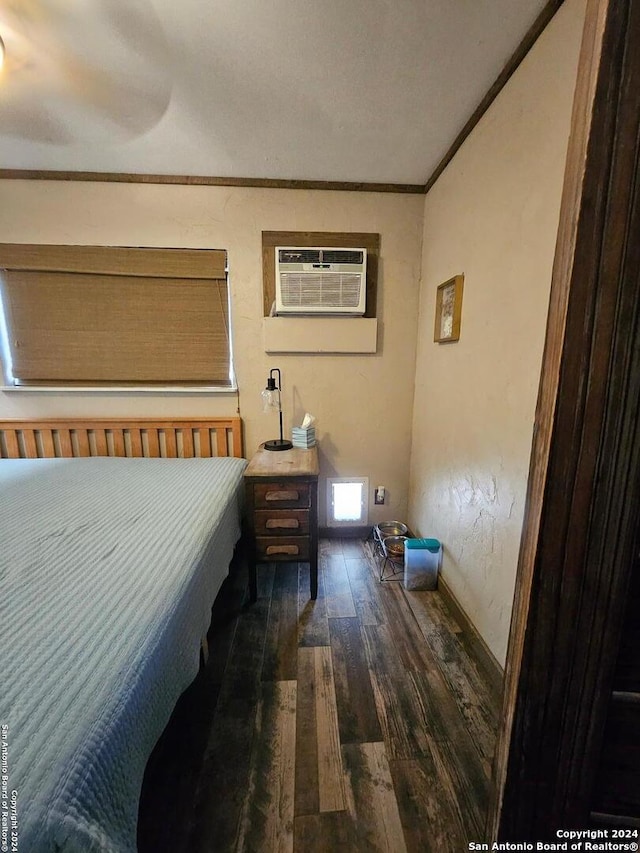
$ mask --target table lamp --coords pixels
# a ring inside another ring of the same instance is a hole
[[[283,423],[281,399],[281,372],[277,367],[270,370],[266,388],[262,391],[263,407],[265,412],[274,409],[278,411],[279,415],[279,421],[280,435],[279,439],[273,439],[269,440],[264,443],[264,449],[272,451],[278,451],[287,450],[292,448],[292,442],[283,438]]]

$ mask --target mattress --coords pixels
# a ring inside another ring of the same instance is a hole
[[[2,768],[3,835],[17,829],[20,851],[135,851],[138,802],[146,762],[178,698],[198,672],[200,639],[209,626],[211,605],[225,577],[240,530],[241,484],[245,461],[237,459],[97,459],[3,460],[0,464],[0,618],[2,645],[0,709]]]

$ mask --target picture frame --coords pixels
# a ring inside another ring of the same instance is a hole
[[[438,286],[436,294],[436,305],[434,335],[434,342],[441,343],[457,342],[460,338],[461,316],[464,281],[464,274],[455,276]]]

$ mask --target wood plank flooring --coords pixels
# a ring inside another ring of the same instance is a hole
[[[439,592],[407,592],[399,582],[378,583],[378,571],[365,542],[326,539],[320,543],[318,600],[309,601],[309,564],[278,564],[258,567],[258,602],[248,605],[246,565],[239,559],[215,604],[209,638],[210,660],[181,700],[148,765],[140,805],[138,839],[140,853],[225,853],[235,851],[306,853],[341,851],[390,851],[394,853],[446,853],[468,849],[468,841],[482,841],[499,704],[498,687],[473,653],[473,642],[456,623]]]

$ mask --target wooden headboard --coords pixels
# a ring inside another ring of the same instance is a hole
[[[169,420],[111,419],[68,419],[44,421],[0,420],[0,458],[21,458],[82,457],[95,456],[167,458],[226,456],[243,457],[241,421],[239,417],[199,420],[173,419]]]

